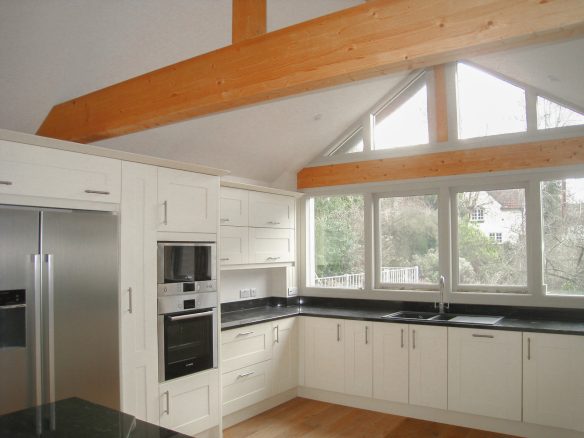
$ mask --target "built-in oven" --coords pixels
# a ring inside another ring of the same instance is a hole
[[[218,337],[217,308],[217,295],[214,291],[210,293],[197,293],[168,296],[158,296],[158,331],[159,353],[159,378],[161,382],[173,379],[212,368],[217,368],[217,341]]]
[[[196,292],[213,292],[217,291],[216,272],[216,242],[158,242],[158,267],[157,271],[158,283],[158,296],[171,295]]]

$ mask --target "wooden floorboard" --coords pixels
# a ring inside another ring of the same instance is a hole
[[[296,398],[290,401],[225,430],[224,438],[330,438],[334,437],[367,438],[422,438],[426,437],[443,438],[512,438],[511,436],[438,423],[370,411],[301,398]]]

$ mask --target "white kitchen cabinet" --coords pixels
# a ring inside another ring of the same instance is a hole
[[[159,231],[176,232],[211,233],[217,233],[217,223],[219,195],[219,177],[163,168],[158,169],[158,202],[160,210]]]
[[[249,191],[245,190],[226,187],[221,187],[220,192],[220,225],[246,227],[249,223]]]
[[[222,375],[223,415],[227,415],[267,399],[270,395],[270,384],[271,380],[270,375],[271,361],[269,360],[244,367],[239,369]]]
[[[272,324],[268,322],[266,323],[252,325],[230,330],[223,331],[221,335],[221,353],[222,373],[226,373],[235,370],[251,365],[269,360],[272,356]]]
[[[249,191],[249,224],[251,227],[286,228],[291,229],[295,228],[295,198],[289,196]]]
[[[345,346],[344,321],[340,319],[308,317],[305,319],[304,360],[305,386],[318,389],[339,392],[345,392]]]
[[[294,388],[298,385],[298,346],[299,342],[298,337],[298,322],[296,317],[284,319],[272,322],[273,338],[273,348],[271,365],[272,367],[271,375],[272,381],[272,394],[275,395]]]
[[[248,263],[249,255],[249,231],[247,227],[222,226],[220,230],[220,263],[222,266],[227,265],[244,264]]]
[[[582,375],[584,368],[584,337],[580,336],[547,334],[539,333],[523,333],[523,421],[529,423],[571,429],[584,432],[584,379]]]
[[[295,232],[291,229],[249,228],[249,263],[270,263],[293,262],[295,253]]]
[[[409,357],[408,324],[373,323],[373,397],[377,399],[408,404],[409,400],[408,377],[409,379]]]
[[[159,419],[157,319],[156,257],[157,205],[157,168],[150,166],[124,162],[122,166],[121,241],[120,273],[121,279],[121,349],[122,387],[121,402],[122,410],[142,420],[157,424]]]
[[[410,362],[409,373],[409,403],[415,405],[443,409],[447,409],[447,355],[448,351],[447,328],[443,327],[415,325],[409,325],[409,358]]]
[[[39,198],[56,198],[80,201],[95,201],[113,203],[119,203],[121,196],[121,161],[107,158],[23,144],[0,140],[0,194],[31,196]]]
[[[522,335],[518,332],[462,328],[452,328],[448,329],[448,409],[456,411],[510,420],[521,421],[522,403]]]
[[[373,325],[371,322],[347,320],[344,322],[345,346],[345,393],[365,397],[372,397],[373,385]]]
[[[219,417],[218,371],[214,369],[183,377],[166,382],[160,384],[159,406],[160,410],[160,426],[162,426],[187,435],[194,435],[218,425]]]

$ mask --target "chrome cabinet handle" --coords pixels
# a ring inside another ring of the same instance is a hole
[[[414,330],[412,330],[413,337],[412,338],[412,347],[415,351],[416,345],[416,331]]]
[[[279,326],[277,326],[279,325],[275,326],[275,330],[276,334],[275,341],[277,343],[279,343]]]
[[[220,261],[228,261],[231,259],[229,258],[220,258]]]
[[[168,201],[165,200],[163,203],[164,211],[164,216],[163,223],[164,225],[168,225]]]
[[[404,330],[402,327],[401,332],[401,347],[403,350],[404,346]]]
[[[170,398],[169,391],[165,391],[164,393],[166,397],[166,407],[163,413],[170,415]]]
[[[232,219],[226,218],[220,218],[220,222],[230,222],[231,220]]]
[[[247,372],[242,374],[238,374],[237,378],[244,378],[254,374],[256,372],[252,371],[249,371],[251,372]]]
[[[365,326],[365,345],[368,345],[369,341],[368,340],[368,334],[369,326]]]
[[[128,311],[131,315],[133,312],[133,291],[132,287],[129,287],[128,290]]]
[[[527,347],[528,345],[527,352],[527,359],[530,360],[531,360],[531,340],[528,336],[527,341]]]
[[[241,332],[236,335],[238,336],[246,336],[254,333],[254,331],[249,331],[247,332]]]
[[[85,190],[85,193],[91,194],[108,195],[111,193],[108,191],[91,190],[87,189],[89,190]]]
[[[1,182],[0,180],[0,185],[5,185],[9,186],[14,184],[10,181],[2,180]]]
[[[337,342],[340,342],[341,338],[340,340],[340,324],[337,324]]]
[[[472,334],[473,337],[478,338],[488,338],[493,339],[494,337],[493,335],[477,334]]]
[[[278,260],[282,257],[267,257],[267,260]]]
[[[282,224],[280,222],[276,221],[268,221],[268,224],[275,225],[277,225]]]

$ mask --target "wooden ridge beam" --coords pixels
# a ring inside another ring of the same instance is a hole
[[[79,142],[90,142],[122,135],[264,101],[394,72],[436,65],[473,55],[516,46],[550,41],[584,34],[584,2],[580,0],[375,0],[364,4],[247,40],[128,80],[57,105],[50,112],[36,134]]]
[[[297,189],[304,189],[343,185],[447,176],[540,168],[570,165],[584,164],[584,136],[566,139],[554,140],[444,152],[402,157],[355,162],[304,168],[297,175]]]
[[[232,41],[234,44],[266,33],[267,17],[267,0],[232,0]]]

